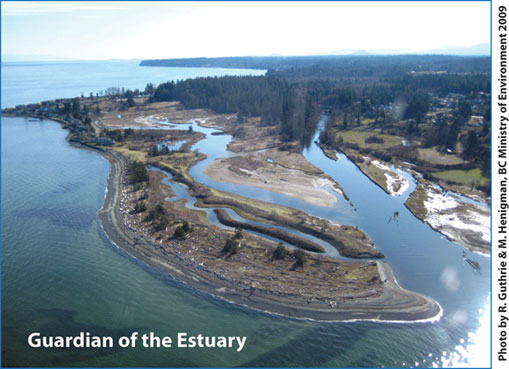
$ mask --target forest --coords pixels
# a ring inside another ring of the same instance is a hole
[[[314,131],[320,114],[320,109],[314,98],[306,88],[288,84],[284,79],[261,76],[226,76],[189,79],[184,81],[168,82],[158,85],[151,96],[151,101],[179,101],[186,109],[209,108],[218,113],[237,113],[240,121],[247,117],[260,116],[262,125],[280,126],[280,133],[284,141],[299,140],[309,141],[310,133]]]
[[[312,75],[328,78],[363,76],[376,76],[405,73],[410,70],[420,71],[443,70],[449,73],[483,73],[490,68],[490,57],[465,57],[445,55],[324,55],[320,56],[280,56],[258,57],[228,57],[143,60],[140,64],[141,66],[166,67],[190,67],[258,69],[285,73],[285,77],[292,78],[298,76]]]
[[[371,119],[374,126],[382,129],[399,121],[406,122],[398,125],[399,133],[408,136],[424,135],[428,146],[438,145],[451,150],[460,138],[461,129],[474,113],[483,117],[484,121],[482,129],[474,139],[472,135],[468,142],[476,145],[468,149],[465,155],[470,158],[487,157],[486,148],[490,124],[490,57],[472,57],[420,55],[398,56],[331,56],[309,57],[250,57],[175,59],[143,61],[141,65],[156,66],[189,66],[263,68],[269,69],[265,76],[234,76],[199,78],[184,81],[166,82],[154,88],[150,85],[151,101],[179,101],[187,108],[209,108],[218,113],[237,113],[241,121],[245,117],[260,116],[262,125],[277,126],[284,141],[297,140],[307,145],[322,112],[327,112],[331,117],[330,121],[341,121],[343,129],[360,125],[361,120]],[[451,94],[462,95],[461,101],[450,109],[451,115],[434,120],[434,125],[425,128],[422,124],[430,110],[435,109],[439,102]],[[480,165],[488,170],[482,158]]]

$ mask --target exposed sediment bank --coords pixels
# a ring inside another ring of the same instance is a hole
[[[280,229],[271,228],[239,221],[232,219],[224,209],[214,209],[215,212],[220,222],[225,225],[258,232],[275,237],[283,241],[285,241],[299,248],[309,251],[319,253],[324,253],[325,249],[321,246],[309,240],[302,238]]]
[[[218,159],[209,165],[204,172],[209,178],[219,182],[253,186],[269,191],[296,198],[318,206],[333,206],[336,201],[336,196],[330,191],[333,191],[340,196],[347,198],[341,187],[333,179],[311,164],[299,153],[282,152],[276,149],[268,149],[261,152],[244,152],[231,157]]]
[[[244,218],[263,223],[268,223],[291,228],[318,238],[327,242],[336,248],[341,255],[353,258],[384,258],[383,253],[376,249],[373,242],[365,232],[353,226],[336,224],[322,218],[310,215],[303,211],[262,201],[256,200],[210,188],[194,181],[187,172],[189,167],[202,158],[197,155],[173,164],[162,162],[153,163],[154,166],[170,171],[176,181],[183,183],[189,188],[191,195],[197,198],[196,206],[212,208],[221,207],[231,209]]]
[[[416,189],[406,202],[405,205],[417,218],[426,223],[433,229],[447,237],[450,241],[455,242],[475,252],[485,254],[489,254],[491,249],[490,236],[490,213],[489,209],[476,205],[462,201],[454,196],[440,191],[425,181],[421,181]]]
[[[392,196],[401,196],[409,186],[408,180],[393,171],[389,165],[382,161],[370,156],[362,155],[354,150],[347,148],[341,148],[339,151],[343,153],[368,179],[383,190],[383,191]],[[335,152],[336,151],[327,147],[326,145],[320,144],[323,152],[325,153],[325,149]],[[330,157],[330,154],[325,154]]]

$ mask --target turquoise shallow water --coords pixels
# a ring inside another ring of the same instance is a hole
[[[383,250],[402,285],[434,297],[446,308],[444,319],[435,324],[321,323],[294,320],[253,311],[219,301],[191,290],[168,277],[148,269],[119,250],[106,239],[98,223],[97,212],[102,205],[109,168],[108,163],[96,153],[71,147],[64,140],[66,133],[58,124],[49,121],[31,122],[22,118],[4,118],[2,122],[2,359],[4,366],[278,366],[388,367],[441,365],[445,362],[456,364],[489,365],[489,317],[487,310],[489,288],[488,259],[478,257],[483,266],[481,273],[474,273],[461,259],[461,248],[407,219],[401,219],[398,226],[384,231],[368,219],[373,216],[384,216],[383,207],[392,207],[400,200],[382,199],[378,209],[372,197],[362,195],[369,192],[378,198],[377,188],[362,180],[351,183],[355,176],[344,161],[342,184],[359,208],[357,214],[335,215],[365,226]],[[64,350],[30,349],[27,344],[27,336],[35,331],[50,335],[71,335],[83,331],[116,337],[136,331],[175,336],[180,330],[192,334],[248,336],[246,346],[240,354],[232,349],[153,349],[141,348],[93,350]],[[422,250],[417,255],[412,247],[412,235],[404,229],[407,223],[417,228]],[[2,84],[2,105],[7,92]],[[338,173],[338,167],[323,168]],[[448,292],[447,282],[456,290]],[[437,254],[439,248],[445,248],[445,252]],[[319,161],[326,167],[332,163]]]

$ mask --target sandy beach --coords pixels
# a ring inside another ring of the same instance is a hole
[[[203,171],[209,178],[221,182],[254,186],[269,191],[297,198],[318,206],[333,206],[336,201],[336,197],[331,191],[340,196],[344,196],[340,186],[331,178],[316,168],[307,168],[311,166],[301,154],[291,153],[283,153],[275,149],[270,149],[265,151],[245,153],[232,157],[216,160]]]

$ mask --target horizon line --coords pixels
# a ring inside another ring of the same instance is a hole
[[[219,56],[209,57],[205,56],[185,57],[173,57],[151,58],[142,58],[138,57],[132,58],[115,58],[93,59],[70,59],[66,58],[44,59],[26,59],[13,57],[11,60],[4,60],[12,58],[8,55],[0,55],[1,63],[15,63],[24,62],[28,63],[37,62],[78,62],[123,61],[165,60],[207,59],[234,58],[280,58],[319,57],[366,57],[389,56],[446,56],[469,57],[490,57],[491,53],[467,54],[456,53],[422,52],[383,53],[364,53],[354,52],[347,54],[317,54],[295,55],[255,55],[233,56]]]

